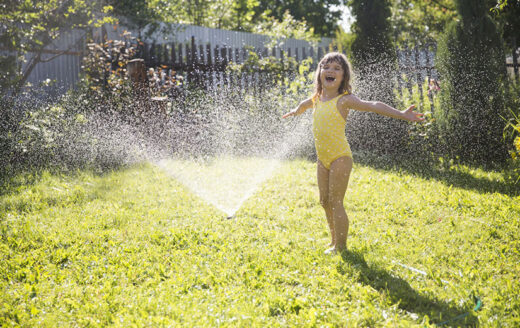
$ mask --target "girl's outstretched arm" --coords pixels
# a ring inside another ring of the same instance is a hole
[[[313,99],[309,98],[300,103],[295,109],[283,115],[282,118],[287,118],[287,117],[299,115],[304,113],[307,109],[312,108],[313,104],[312,100]]]
[[[367,111],[376,113],[382,115],[404,120],[413,122],[417,122],[424,121],[424,114],[417,112],[413,111],[415,105],[410,106],[410,107],[403,111],[400,111],[382,102],[376,101],[367,101],[360,99],[354,95],[346,95],[340,98],[338,104],[338,108],[346,110],[349,108],[361,111]]]

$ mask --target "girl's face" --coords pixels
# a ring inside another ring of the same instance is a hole
[[[322,65],[321,70],[320,78],[322,85],[324,89],[331,89],[338,90],[341,84],[344,75],[344,71],[340,63],[335,61],[331,61]]]

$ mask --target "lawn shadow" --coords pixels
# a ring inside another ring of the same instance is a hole
[[[478,319],[473,313],[472,308],[462,308],[454,307],[443,301],[421,294],[412,288],[408,282],[380,268],[375,265],[369,266],[365,260],[363,254],[355,250],[344,251],[341,256],[343,261],[351,264],[359,273],[358,281],[365,285],[370,286],[379,292],[385,292],[392,303],[397,304],[399,308],[408,312],[417,314],[422,317],[427,315],[430,319],[430,323],[440,326],[470,326],[474,327],[479,325]]]
[[[400,172],[404,172],[415,175],[422,178],[440,181],[448,185],[468,190],[473,190],[482,193],[500,193],[512,197],[520,195],[520,184],[506,183],[508,182],[492,180],[485,178],[476,177],[469,173],[447,167],[434,162],[419,158],[413,158],[409,156],[402,157],[382,156],[370,154],[362,152],[355,152],[355,163],[356,163],[377,169]]]

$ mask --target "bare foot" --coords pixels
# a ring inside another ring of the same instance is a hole
[[[324,253],[328,255],[330,254],[331,255],[336,254],[337,251],[335,247],[330,247],[332,248],[327,249]]]

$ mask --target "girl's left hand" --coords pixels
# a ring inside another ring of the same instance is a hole
[[[402,112],[403,114],[403,118],[408,121],[415,122],[420,122],[424,121],[424,114],[412,110],[417,106],[414,105],[409,106],[406,110]]]
[[[283,119],[284,117],[284,119],[289,117],[292,116],[296,116],[297,114],[296,112],[298,111],[294,110],[292,111],[287,113],[282,116]]]

